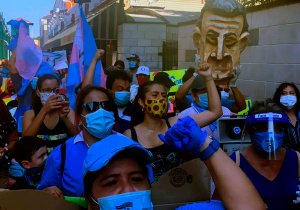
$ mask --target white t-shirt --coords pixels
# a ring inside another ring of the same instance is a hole
[[[190,116],[198,113],[194,107],[189,107],[191,108],[188,108],[179,113],[178,116],[181,117]],[[208,124],[207,126],[201,128],[204,130],[206,130],[208,135],[213,137],[213,138],[218,140],[219,136],[218,129],[215,129],[213,132],[210,128]],[[222,117],[230,117],[231,111],[227,108],[222,106],[222,110],[223,114]]]

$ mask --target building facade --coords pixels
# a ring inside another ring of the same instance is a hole
[[[121,59],[125,61],[128,56],[132,53],[136,53],[140,56],[142,65],[148,65],[152,71],[171,69],[173,67],[178,67],[178,23],[186,21],[196,21],[203,6],[204,0],[186,0],[183,5],[181,0],[107,0],[103,1],[99,0],[93,0],[89,3],[83,4],[84,10],[93,32],[98,47],[106,50],[106,57],[103,61],[104,65],[112,65],[116,59]],[[51,18],[47,20],[48,31],[44,36],[40,35],[44,42],[41,41],[43,49],[52,51],[62,49],[72,50],[71,49],[77,22],[79,16],[77,5],[68,11],[65,10],[65,5],[61,4],[63,0],[57,0],[52,11],[63,11],[60,18],[61,24]],[[45,24],[41,24],[41,30],[45,31]],[[71,23],[66,20],[72,16]],[[59,15],[58,13],[54,19],[58,20]],[[64,26],[64,31],[62,25],[62,21]]]

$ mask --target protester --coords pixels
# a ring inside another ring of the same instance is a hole
[[[91,210],[108,209],[120,209],[124,208],[137,209],[153,209],[153,205],[151,201],[151,180],[152,174],[147,165],[151,162],[151,154],[137,143],[125,137],[117,135],[112,135],[96,143],[91,147],[84,162],[83,172],[84,176],[84,184],[85,196]],[[217,186],[221,191],[222,200],[226,209],[265,209],[264,204],[253,186],[242,172],[228,157],[219,147],[218,143],[211,140],[190,117],[180,119],[165,135],[160,137],[166,143],[180,151],[196,154],[205,162]],[[224,209],[222,204],[216,201],[212,201],[207,203],[201,203],[193,204],[194,209]],[[182,208],[189,209],[189,205]]]
[[[168,74],[165,72],[157,72],[159,73],[155,74],[154,79],[154,81],[165,85],[168,89],[168,91],[169,91],[171,87],[175,85],[175,83],[170,79]]]
[[[60,83],[59,79],[53,75],[45,75],[41,76],[38,80],[36,93],[32,105],[32,109],[26,112],[25,113],[23,121],[23,136],[33,136],[37,135],[45,141],[48,148],[53,148],[63,143],[71,136],[76,135],[76,129],[74,125],[74,113],[69,107],[69,103],[66,97],[56,94],[57,89]]]
[[[115,70],[111,70],[108,74],[106,82],[106,87],[111,93],[113,95],[114,101],[118,109],[118,132],[122,133],[126,130],[130,128],[131,122],[131,118],[133,114],[134,110],[132,103],[130,101],[130,88],[131,78],[129,74],[125,71]]]
[[[66,62],[65,61],[61,61],[56,64],[55,65],[54,67],[56,75],[58,76],[61,82],[60,87],[61,88],[66,88],[66,77],[68,69],[68,66]]]
[[[31,109],[32,101],[32,96],[33,90],[30,84],[26,89],[23,95],[19,95],[18,98],[18,107],[15,113],[14,118],[15,118],[17,123],[19,124],[19,120],[22,120],[22,116],[23,117],[25,112]],[[10,76],[13,82],[14,87],[17,92],[22,88],[22,77],[20,76],[18,71],[16,67],[16,51],[15,49],[12,53],[11,57],[9,59],[8,67],[10,74]]]
[[[198,74],[189,88],[188,86],[189,82],[184,83],[181,87],[181,91],[183,89],[191,89],[193,102],[191,103],[191,107],[184,110],[178,114],[178,116],[183,117],[188,116],[206,111],[208,107],[208,97],[205,85],[205,79],[199,75]],[[214,139],[218,139],[219,135],[217,126],[217,122],[215,121],[207,126],[203,127],[202,128],[207,131],[209,136],[213,137]],[[222,117],[230,117],[231,115],[231,111],[227,108],[223,106],[222,107],[222,113],[223,113]]]
[[[191,104],[193,101],[191,94],[191,90],[187,88],[193,83],[189,84],[185,84],[189,79],[193,78],[197,78],[195,77],[199,75],[196,73],[195,72],[195,68],[191,66],[191,67],[188,68],[182,78],[182,82],[183,84],[179,87],[177,92],[175,93],[175,97],[176,109],[180,112],[192,106],[191,105]],[[193,77],[193,74],[195,73],[195,76]],[[190,83],[189,81],[188,83]]]
[[[124,61],[120,60],[117,60],[114,64],[114,66],[118,68],[120,70],[125,70],[125,66]]]
[[[163,84],[153,81],[145,84],[139,88],[139,91],[135,101],[137,107],[134,112],[133,127],[131,129],[124,132],[125,135],[140,143],[141,145],[150,150],[154,157],[153,167],[154,171],[154,175],[156,179],[164,173],[182,162],[183,158],[178,152],[161,142],[157,136],[160,133],[164,133],[180,118],[177,116],[168,118],[168,119],[165,118],[167,111],[167,97],[168,93],[167,89]],[[193,115],[191,115],[201,127],[205,126],[211,123],[221,116],[222,112],[221,108],[220,101],[216,87],[212,78],[210,69],[208,65],[204,64],[200,66],[199,73],[205,77],[209,99],[209,107],[208,111],[203,112]]]
[[[233,153],[231,157],[240,167],[248,177],[256,188],[262,198],[266,204],[269,210],[290,210],[299,209],[300,206],[293,203],[297,198],[300,199],[299,193],[300,163],[300,154],[282,146],[285,138],[284,129],[289,123],[288,116],[284,113],[280,107],[273,103],[267,104],[255,104],[246,121],[246,130],[250,136],[252,144],[244,150],[240,152]],[[220,194],[220,188],[216,187],[216,191]]]
[[[117,111],[112,98],[106,89],[101,87],[87,86],[81,90],[77,96],[76,105],[76,117],[77,121],[76,124],[80,129],[80,133],[66,141],[65,143],[55,148],[46,161],[45,169],[38,189],[43,190],[57,197],[70,196],[83,196],[83,183],[82,170],[83,162],[89,147],[95,142],[109,135],[113,132],[112,130],[115,124],[115,119],[117,116]]]
[[[133,110],[133,106],[130,102],[130,88],[131,78],[129,74],[125,71],[119,69],[113,66],[111,66],[107,72],[106,87],[109,91],[112,96],[113,96],[114,102],[118,108],[118,117],[116,118],[118,126],[117,131],[121,133],[130,127],[131,123],[131,118]],[[100,49],[96,51],[92,62],[88,69],[83,82],[83,87],[88,85],[92,85],[94,78],[96,62],[103,55],[104,51]]]
[[[150,70],[148,66],[139,66],[137,70],[136,75],[138,83],[139,84],[131,84],[130,87],[130,102],[132,102],[133,103],[138,92],[138,87],[145,84],[146,82],[150,80]]]
[[[14,145],[18,139],[18,134],[16,128],[16,123],[14,119],[11,115],[7,107],[4,102],[0,99],[0,108],[1,112],[0,123],[0,171],[7,170],[10,164],[11,156],[10,154],[13,149]]]
[[[286,82],[281,84],[280,84],[275,93],[273,97],[274,102],[282,108],[289,118],[289,124],[286,131],[286,137],[285,145],[289,148],[299,151],[300,151],[300,98],[300,94],[299,90],[295,84]]]
[[[17,182],[9,189],[35,189],[39,183],[41,178],[44,167],[44,163],[47,158],[47,148],[45,142],[41,139],[37,137],[32,136],[28,136],[20,139],[15,145],[14,158],[25,170],[24,176],[22,177],[15,178]]]
[[[126,58],[128,61],[129,68],[130,74],[132,78],[132,84],[138,84],[138,83],[136,75],[137,70],[140,64],[140,57],[136,54],[131,54],[130,56]]]

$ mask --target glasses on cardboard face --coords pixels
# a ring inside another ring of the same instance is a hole
[[[87,102],[83,103],[83,106],[89,114],[90,113],[97,111],[97,110],[102,108],[103,109],[107,111],[109,111],[113,112],[113,106],[114,106],[111,101],[100,101],[102,102],[97,101],[93,101],[91,102]]]

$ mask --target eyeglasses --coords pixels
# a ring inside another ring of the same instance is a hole
[[[113,107],[114,107],[113,103],[110,101],[105,101],[97,102],[99,101],[95,101],[91,102],[87,102],[83,103],[83,107],[85,108],[88,113],[91,113],[96,111],[101,108],[107,111],[111,111],[112,112],[114,111]]]
[[[41,92],[50,92],[57,93],[57,88],[44,88],[39,91]]]

